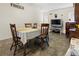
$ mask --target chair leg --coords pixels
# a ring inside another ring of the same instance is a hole
[[[10,48],[11,51],[13,47],[13,46],[13,42]]]
[[[26,45],[28,44],[25,44],[24,47],[24,51],[23,55],[26,56]]]
[[[48,47],[49,45],[49,43],[47,42]]]
[[[46,41],[47,41],[47,45],[49,46],[49,36]]]
[[[17,45],[15,46],[14,55],[13,53],[14,57],[16,55]]]
[[[44,42],[42,38],[41,43],[40,45],[42,50],[44,47]]]

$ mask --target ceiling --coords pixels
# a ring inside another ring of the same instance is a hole
[[[49,10],[53,9],[64,8],[73,6],[73,3],[31,3],[29,4],[43,10]]]

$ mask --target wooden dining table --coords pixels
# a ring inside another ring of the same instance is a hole
[[[21,40],[23,44],[27,43],[27,40],[32,39],[40,35],[40,29],[36,28],[18,28],[17,30],[17,34],[20,38],[21,36]]]

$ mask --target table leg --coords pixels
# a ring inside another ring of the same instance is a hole
[[[26,54],[26,43],[24,46],[24,57]]]

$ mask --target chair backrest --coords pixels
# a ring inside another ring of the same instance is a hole
[[[13,41],[16,41],[14,42],[18,41],[17,36],[16,25],[14,24],[10,24],[11,34],[12,32]]]
[[[25,27],[27,28],[31,28],[32,27],[32,23],[25,23]]]
[[[49,28],[49,24],[43,23],[45,24],[41,24],[41,34],[46,35],[48,35]]]
[[[33,26],[33,28],[37,28],[37,23],[34,23]]]

